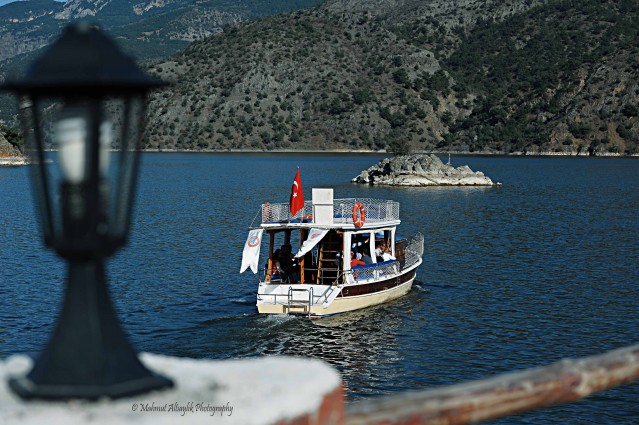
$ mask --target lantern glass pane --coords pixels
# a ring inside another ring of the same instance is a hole
[[[26,149],[34,164],[33,171],[34,187],[40,210],[45,242],[62,253],[109,255],[124,243],[128,229],[132,198],[137,170],[137,154],[144,115],[144,97],[132,97],[87,98],[83,97],[65,98],[37,98],[22,108],[26,139]]]
[[[36,203],[36,212],[39,216],[44,239],[46,244],[53,238],[53,223],[57,219],[52,217],[52,200],[48,176],[48,164],[51,160],[51,154],[45,150],[42,127],[42,101],[27,97],[23,97],[20,101],[20,113],[25,141],[24,150],[32,165],[30,168],[33,187],[33,192]]]
[[[112,219],[110,227],[113,237],[125,239],[128,232],[138,170],[139,154],[142,132],[144,128],[145,114],[145,104],[143,96],[138,96],[119,100],[118,106],[120,120],[114,124],[114,134],[119,135],[114,139],[117,144],[112,153],[111,179],[118,188],[113,194],[110,204],[111,209],[109,215]]]

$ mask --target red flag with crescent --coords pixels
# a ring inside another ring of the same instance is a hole
[[[290,210],[291,216],[295,216],[298,211],[304,207],[304,198],[302,185],[299,166],[298,167],[292,187],[292,190],[290,198]]]

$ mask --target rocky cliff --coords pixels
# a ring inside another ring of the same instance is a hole
[[[7,165],[22,165],[26,164],[26,158],[22,154],[19,149],[16,145],[9,142],[5,136],[5,134],[1,128],[0,131],[0,166]]]
[[[21,156],[21,153],[17,147],[8,142],[3,132],[0,129],[0,157]]]

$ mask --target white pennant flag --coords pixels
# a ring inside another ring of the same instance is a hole
[[[307,239],[303,243],[298,252],[295,256],[295,258],[299,258],[303,256],[307,253],[321,241],[324,236],[328,233],[328,229],[311,228],[308,235]]]
[[[249,266],[255,275],[258,270],[259,255],[260,251],[261,241],[263,229],[256,229],[250,231],[247,238],[244,248],[243,253],[242,263],[240,273],[243,273]]]

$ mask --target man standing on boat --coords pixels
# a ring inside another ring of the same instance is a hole
[[[281,246],[279,258],[279,263],[282,274],[281,279],[290,283],[298,283],[299,277],[296,269],[297,267],[295,263],[294,257],[292,253],[292,247],[289,243]]]

